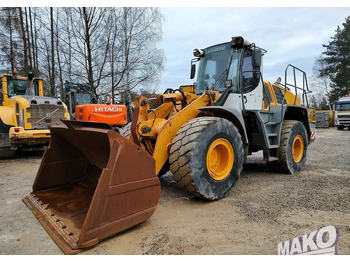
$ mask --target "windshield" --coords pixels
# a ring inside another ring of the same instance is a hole
[[[223,92],[225,88],[224,84],[226,79],[232,79],[234,84],[234,89],[238,89],[238,76],[239,60],[240,52],[232,48],[230,43],[226,43],[210,47],[204,50],[204,56],[201,58],[198,71],[197,81],[197,85],[196,87],[197,93],[203,93],[207,87],[211,89],[214,85],[214,90],[221,92]]]
[[[11,79],[8,84],[8,96],[10,97],[18,95],[25,95],[27,86],[27,80]],[[37,81],[33,81],[33,87],[35,95],[38,96],[38,83]]]
[[[335,110],[338,111],[350,111],[350,101],[348,102],[338,102],[337,101],[336,106]]]
[[[87,93],[76,93],[76,103],[77,105],[82,104],[90,104],[91,102],[91,95]]]

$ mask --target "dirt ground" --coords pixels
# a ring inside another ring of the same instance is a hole
[[[271,173],[262,159],[262,154],[258,153],[249,158],[249,163],[245,165],[240,179],[227,197],[219,201],[211,202],[197,200],[178,189],[173,181],[170,173],[161,178],[162,190],[160,202],[153,216],[146,222],[100,243],[91,249],[81,254],[169,254],[224,254],[228,255],[243,254],[277,254],[277,244],[304,235],[328,225],[337,226],[340,236],[337,245],[339,254],[350,255],[350,130],[339,131],[334,128],[317,129],[317,140],[309,146],[307,163],[304,171],[296,175],[287,175]],[[40,151],[23,154],[16,159],[0,160],[0,254],[63,254],[38,221],[22,201],[22,197],[29,193],[42,157]]]

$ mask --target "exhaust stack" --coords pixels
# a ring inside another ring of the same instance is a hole
[[[34,75],[31,71],[28,75],[27,80],[27,86],[26,90],[25,95],[34,97],[35,95],[33,87],[33,81]]]

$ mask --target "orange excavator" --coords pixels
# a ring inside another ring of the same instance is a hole
[[[66,102],[71,118],[71,119],[75,120],[93,122],[106,123],[110,125],[115,129],[117,129],[127,124],[127,110],[125,105],[121,105],[111,104],[110,101],[103,104],[98,104],[96,97],[92,94],[91,89],[88,84],[83,84],[65,81],[66,98]]]

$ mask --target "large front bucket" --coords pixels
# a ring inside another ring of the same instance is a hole
[[[66,127],[62,126],[51,127],[51,142],[44,155],[33,186],[33,192],[22,199],[31,210],[65,254],[73,254],[81,251],[96,244],[101,240],[145,221],[154,213],[160,197],[160,185],[159,180],[155,174],[155,161],[148,152],[124,138],[114,131],[108,125],[73,121],[65,121]]]

